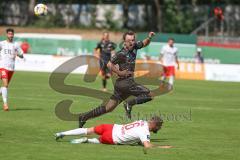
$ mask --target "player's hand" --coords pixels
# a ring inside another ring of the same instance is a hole
[[[132,71],[124,70],[123,71],[119,71],[118,75],[121,77],[126,77],[134,75],[133,74],[133,72]]]
[[[155,36],[155,33],[153,32],[149,32],[148,37],[153,38],[151,37]]]

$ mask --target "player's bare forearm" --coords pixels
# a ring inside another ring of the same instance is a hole
[[[133,75],[133,72],[126,70],[121,71],[120,72],[119,67],[117,67],[117,65],[112,64],[114,63],[108,62],[107,67],[115,73],[120,77],[125,77]]]
[[[151,40],[150,38],[147,38],[143,40],[143,43],[144,47],[148,46],[150,44]]]
[[[176,59],[177,69],[179,69],[179,62],[177,56]]]
[[[153,144],[149,143],[151,142],[146,141],[144,143],[143,141],[143,146],[144,146],[143,150],[144,154],[147,154],[148,149],[152,148],[153,146]]]
[[[112,71],[118,75],[120,71],[118,67],[112,63],[110,62],[108,62],[107,67]]]
[[[144,154],[147,154],[147,151],[152,148],[156,148],[167,149],[172,148],[172,146],[168,145],[163,146],[151,144],[151,143],[146,141],[146,142],[143,143],[144,146],[143,150]]]
[[[149,32],[148,37],[147,38],[143,40],[143,46],[145,47],[149,45],[153,36],[155,36],[155,33],[153,32]]]
[[[116,51],[114,50],[111,51],[111,56],[114,56],[116,53]]]
[[[100,57],[99,54],[99,53],[98,49],[94,49],[94,56],[98,58]]]
[[[159,60],[162,64],[163,59],[162,61],[163,55],[161,54],[160,53]]]
[[[154,145],[147,141],[143,142],[143,145],[145,149],[146,149],[154,147]]]

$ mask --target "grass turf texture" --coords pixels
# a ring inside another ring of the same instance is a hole
[[[239,157],[240,121],[240,83],[209,82],[205,81],[195,81],[177,80],[174,92],[156,98],[152,101],[134,108],[134,113],[150,114],[158,111],[169,115],[184,114],[188,115],[191,108],[191,120],[187,119],[183,119],[178,121],[166,121],[161,131],[157,134],[150,135],[154,144],[165,145],[171,145],[175,148],[167,149],[161,149],[157,148],[149,150],[147,155],[143,154],[142,146],[120,146],[89,144],[70,144],[69,140],[76,137],[69,137],[60,142],[56,142],[53,136],[55,132],[72,129],[78,126],[77,122],[71,122],[63,121],[57,118],[54,111],[56,103],[64,99],[70,99],[75,100],[71,109],[75,113],[89,110],[89,109],[98,105],[101,101],[81,96],[66,95],[53,91],[49,86],[48,82],[49,74],[45,73],[16,72],[11,83],[9,90],[9,101],[10,111],[6,112],[0,111],[0,160],[11,160],[15,159],[22,160],[31,159],[38,160],[42,159],[46,160],[85,159],[166,159],[214,159],[236,159]],[[125,114],[122,104],[112,112],[97,119],[89,121],[86,126],[91,126],[102,123],[122,123],[121,116]],[[84,84],[80,75],[70,75],[65,83],[78,84]],[[96,83],[87,84],[94,88],[101,88],[101,82],[99,78]],[[108,85],[111,92],[112,85]]]

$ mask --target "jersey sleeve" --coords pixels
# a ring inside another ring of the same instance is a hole
[[[23,51],[20,46],[21,45],[16,45],[16,51],[18,56],[22,56],[23,55]]]
[[[150,132],[148,131],[140,131],[142,132],[138,132],[139,136],[139,138],[142,143],[146,141],[150,142]]]
[[[97,43],[97,45],[95,49],[101,49],[101,42]]]
[[[115,64],[119,64],[124,58],[124,54],[120,51],[118,52],[111,57],[111,63]]]
[[[165,51],[165,47],[163,46],[161,49],[160,54],[163,55]]]
[[[177,57],[178,55],[178,49],[176,48],[175,56]]]
[[[135,44],[135,48],[138,49],[144,48],[143,47],[144,45],[142,41],[137,41]]]

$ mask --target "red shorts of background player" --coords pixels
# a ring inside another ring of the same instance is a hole
[[[113,124],[104,124],[94,127],[94,132],[99,135],[100,135],[99,140],[101,143],[106,144],[114,144],[112,136]]]
[[[3,79],[8,79],[8,84],[10,82],[12,77],[14,73],[14,71],[10,71],[6,69],[2,68],[0,68],[0,78]]]
[[[164,66],[163,68],[164,72],[163,75],[167,77],[171,76],[175,76],[175,66]]]

